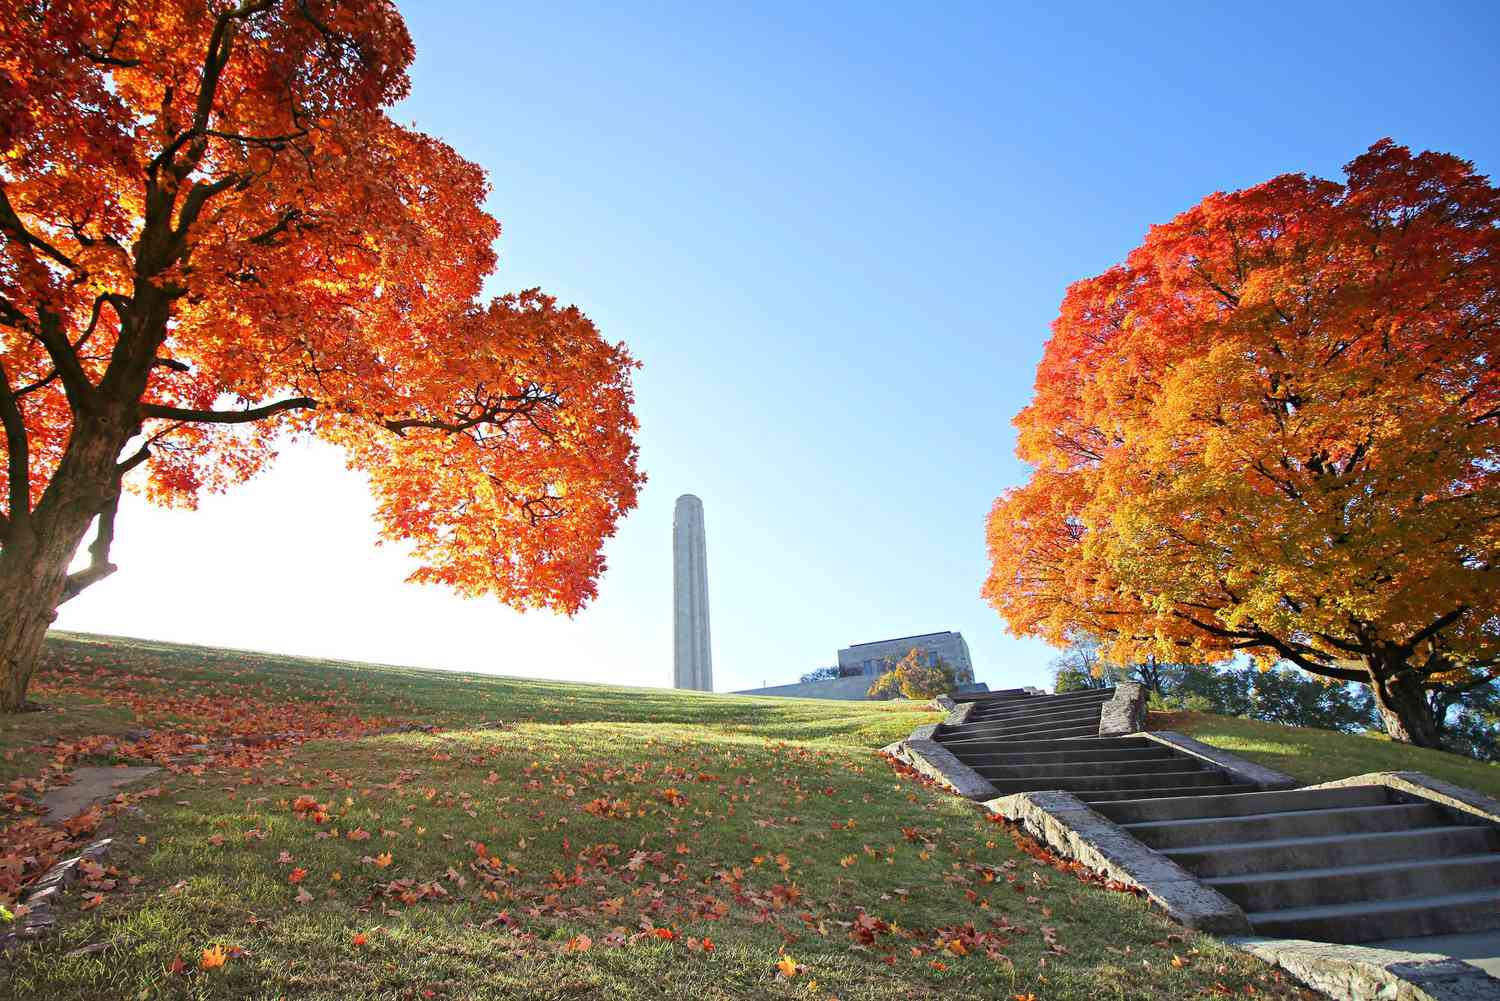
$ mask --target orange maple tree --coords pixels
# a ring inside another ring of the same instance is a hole
[[[997,499],[987,525],[992,569],[982,591],[1015,633],[1062,642],[1071,630],[1104,638],[1109,659],[1222,660],[1244,650],[1265,663],[1283,659],[1324,678],[1370,684],[1391,736],[1428,747],[1441,743],[1431,695],[1484,683],[1500,674],[1500,195],[1466,160],[1430,151],[1417,155],[1385,139],[1347,165],[1345,182],[1288,174],[1246,190],[1215,194],[1149,234],[1122,264],[1069,288],[1037,374],[1034,399],[1017,417],[1019,455],[1035,467],[1030,480]]]
[[[6,451],[0,492],[0,710],[18,710],[56,607],[114,570],[109,556],[121,486],[137,486],[154,502],[190,506],[201,493],[237,484],[265,465],[281,435],[311,434],[344,447],[351,466],[369,472],[383,535],[410,543],[421,564],[413,578],[522,605],[575,611],[596,593],[602,545],[639,490],[629,352],[604,340],[585,315],[535,290],[479,302],[500,226],[483,208],[485,174],[442,142],[394,123],[385,110],[407,93],[412,44],[400,15],[387,0],[0,0],[0,411]],[[88,567],[68,572],[92,525]]]

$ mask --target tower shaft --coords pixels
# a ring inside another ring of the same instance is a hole
[[[706,562],[706,541],[702,501],[694,495],[688,494],[678,498],[674,510],[673,534],[674,596],[674,688],[708,691],[713,690]]]

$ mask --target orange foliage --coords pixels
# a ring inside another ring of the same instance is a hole
[[[992,568],[983,592],[1016,633],[1063,643],[1070,629],[1104,637],[1108,659],[1216,660],[1245,649],[1266,661],[1285,659],[1326,677],[1371,682],[1392,732],[1422,729],[1420,688],[1477,680],[1500,671],[1500,566],[1500,364],[1500,193],[1465,160],[1430,152],[1417,155],[1386,140],[1348,164],[1345,184],[1291,174],[1243,191],[1215,194],[1149,234],[1121,265],[1069,288],[1037,374],[1034,400],[1017,418],[1020,456],[1035,466],[1030,481],[997,500],[987,526]]]
[[[237,6],[189,0],[74,0],[45,4],[0,0],[0,158],[0,406],[7,462],[0,463],[0,535],[10,560],[33,559],[31,538],[60,541],[70,554],[97,513],[109,517],[125,473],[152,501],[185,506],[255,474],[287,435],[313,435],[343,447],[351,466],[369,474],[383,537],[409,543],[421,564],[412,579],[572,614],[596,594],[603,542],[634,503],[639,485],[631,373],[637,364],[622,345],[607,342],[584,314],[534,289],[480,303],[481,286],[495,268],[499,223],[482,208],[489,189],[483,171],[441,141],[394,122],[385,110],[408,93],[413,43],[389,0],[245,0]],[[0,568],[42,581],[36,601],[56,603],[111,569],[99,568],[64,585],[55,551],[34,572]]]

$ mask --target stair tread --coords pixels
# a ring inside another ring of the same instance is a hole
[[[1457,865],[1470,865],[1492,862],[1500,865],[1500,852],[1487,852],[1430,859],[1416,859],[1409,861],[1372,863],[1346,866],[1328,867],[1202,878],[1202,882],[1209,886],[1271,883],[1285,881],[1298,881],[1329,877],[1354,877],[1406,869],[1426,869]]]
[[[1134,793],[1147,793],[1151,795],[1111,799],[1102,805],[1110,805],[1125,803],[1149,802],[1154,800],[1191,799],[1195,800],[1211,795],[1225,795],[1223,789],[1239,788],[1232,783],[1226,785],[1218,785],[1165,787],[1156,789],[1122,790],[1070,790],[1071,794],[1080,799],[1087,801],[1087,796],[1104,795],[1116,796],[1123,792]]]
[[[1275,848],[1328,843],[1347,843],[1366,840],[1391,839],[1421,835],[1425,836],[1443,832],[1462,830],[1482,831],[1484,828],[1462,825],[1441,825],[1362,834],[1343,834],[1308,836],[1187,846],[1159,849],[1161,853],[1169,856],[1180,853],[1202,854],[1208,852],[1261,851]]]
[[[1253,925],[1258,921],[1314,920],[1375,912],[1394,912],[1448,908],[1493,900],[1500,904],[1500,888],[1454,894],[1326,905],[1247,913],[1247,917]]]
[[[1432,804],[1415,803],[1411,804],[1394,803],[1358,806],[1318,808],[1303,810],[1278,811],[1266,813],[1131,822],[1120,825],[1127,830],[1147,830],[1177,827],[1206,827],[1227,822],[1264,821],[1269,819],[1292,816],[1301,817],[1311,817],[1341,814],[1365,815],[1381,812],[1424,810]]]

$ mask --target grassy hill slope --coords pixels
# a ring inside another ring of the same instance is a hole
[[[1155,730],[1175,730],[1311,784],[1378,771],[1417,771],[1500,798],[1500,763],[1480,762],[1460,755],[1397,744],[1380,735],[1349,735],[1321,729],[1293,727],[1241,718],[1204,713],[1152,713],[1148,725]]]
[[[936,715],[919,705],[772,700],[561,684],[60,634],[32,696],[49,709],[0,722],[0,757],[11,781],[0,839],[0,902],[13,903],[18,879],[101,833],[115,838],[108,864],[69,892],[59,933],[0,962],[1,996],[52,998],[694,998],[1112,998],[1302,996],[1271,969],[1209,938],[1185,933],[1132,896],[1089,883],[971,804],[920,784],[872,751]],[[156,761],[165,768],[60,836],[35,824],[29,801],[81,764]],[[436,732],[390,730],[415,721]]]

